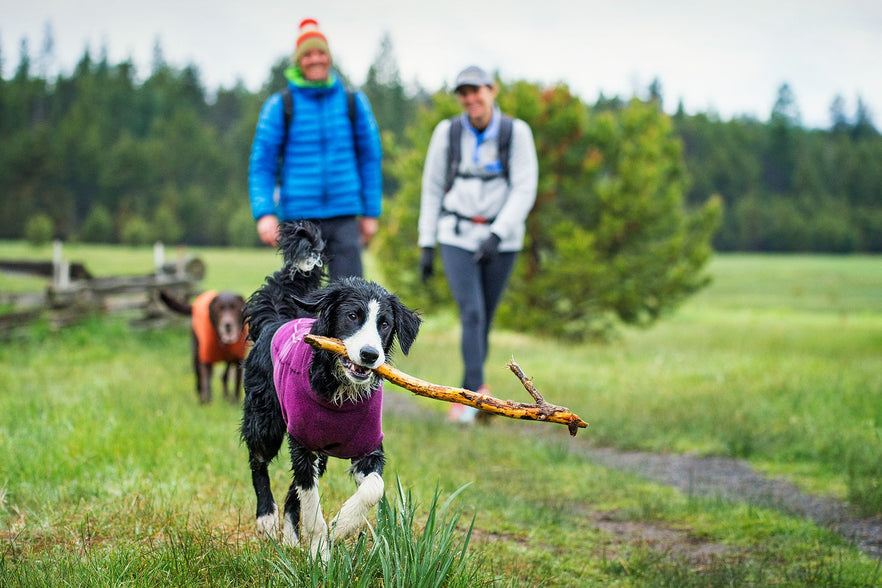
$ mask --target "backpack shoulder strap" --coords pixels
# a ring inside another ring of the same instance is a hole
[[[294,105],[293,96],[289,88],[286,88],[281,94],[283,102],[283,110],[284,136],[283,145],[286,143],[290,125],[293,118],[294,110]],[[355,123],[357,116],[355,92],[351,90],[347,90],[347,98],[348,114],[351,125],[355,128]]]
[[[347,98],[348,114],[351,125],[353,129],[353,135],[354,135],[357,113],[355,99],[356,101],[355,91],[351,90],[347,90]]]
[[[497,141],[498,155],[504,176],[507,182],[509,179],[509,162],[511,149],[511,145],[513,121],[512,117],[503,114],[500,121],[500,125],[498,130]]]
[[[283,139],[280,145],[279,157],[283,160],[286,145],[288,140],[289,130],[290,125],[293,118],[294,110],[294,105],[293,96],[289,88],[286,88],[281,94],[283,105]]]
[[[292,121],[294,110],[293,96],[289,88],[286,88],[282,93],[285,126],[286,130]]]
[[[294,99],[289,87],[281,92],[281,96],[283,103],[283,139],[280,145],[279,158],[283,160],[285,150],[288,140],[290,126],[293,119],[294,111]],[[351,90],[347,90],[347,99],[348,115],[352,129],[354,140],[356,125],[357,113],[355,99],[356,101],[355,92]]]
[[[451,120],[449,131],[447,171],[445,181],[445,193],[451,189],[455,179],[461,157],[461,149],[462,119],[458,115],[449,120]]]
[[[356,164],[358,164],[359,148],[357,138],[357,130],[356,123],[357,119],[356,98],[355,91],[347,89],[347,100],[348,114],[352,135],[353,152],[354,152],[356,160]]]
[[[445,184],[445,192],[450,190],[453,184],[461,158],[461,148],[462,120],[459,116],[452,118],[449,130],[448,159],[447,173]],[[497,144],[498,154],[503,175],[508,182],[509,176],[509,165],[513,127],[513,120],[510,116],[503,114],[501,118],[497,138]]]

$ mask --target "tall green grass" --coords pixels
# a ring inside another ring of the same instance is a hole
[[[336,586],[343,588],[381,585],[394,588],[438,588],[442,586],[470,588],[488,580],[481,573],[476,561],[467,554],[471,528],[463,534],[457,528],[461,513],[452,505],[459,492],[455,492],[441,505],[438,491],[434,495],[424,522],[417,521],[417,506],[410,491],[405,490],[399,482],[395,487],[395,499],[382,498],[378,506],[376,526],[369,529],[370,533],[362,533],[352,546],[346,547],[340,544],[332,545],[328,562],[317,561],[305,551],[292,553],[280,548],[275,566],[283,577],[293,586],[329,587]]]
[[[807,489],[847,498],[867,512],[879,514],[879,471],[882,376],[882,258],[720,256],[711,264],[714,284],[652,330],[626,331],[612,344],[571,345],[509,332],[494,331],[487,374],[495,396],[527,402],[530,398],[504,364],[513,356],[549,401],[567,406],[592,424],[573,440],[562,426],[495,418],[487,428],[463,429],[444,422],[446,406],[388,385],[385,416],[387,497],[360,539],[340,546],[332,568],[311,564],[304,554],[257,540],[253,519],[254,500],[245,450],[238,438],[239,408],[221,401],[200,407],[193,389],[186,322],[154,332],[131,329],[127,316],[96,317],[57,332],[39,323],[0,343],[0,585],[302,585],[393,584],[397,578],[425,578],[429,567],[450,564],[449,586],[466,577],[476,585],[572,586],[595,585],[874,585],[882,581],[879,565],[830,532],[775,511],[686,495],[592,463],[577,448],[593,445],[740,456],[771,473],[788,476]],[[425,324],[409,356],[396,358],[399,369],[435,383],[459,385],[458,328],[453,314],[423,308]],[[192,250],[207,262],[205,286],[251,292],[279,262],[270,251]],[[150,272],[152,250],[70,246],[70,258],[85,262],[96,275]],[[344,464],[333,459],[320,485],[326,513],[332,514],[354,490]],[[283,498],[289,476],[283,459],[270,471],[276,497]],[[0,244],[0,257],[16,257],[23,246]],[[2,289],[18,278],[0,277]],[[382,279],[372,263],[369,275]]]

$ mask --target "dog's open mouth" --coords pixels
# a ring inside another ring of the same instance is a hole
[[[354,381],[359,382],[367,381],[371,376],[371,369],[357,364],[353,362],[347,357],[340,357],[340,362],[346,371],[347,375]]]

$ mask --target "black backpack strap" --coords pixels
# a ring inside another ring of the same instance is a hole
[[[283,107],[284,113],[285,131],[287,131],[293,118],[294,107],[293,96],[289,88],[286,88],[282,93]]]
[[[279,170],[281,170],[286,146],[288,141],[289,130],[294,114],[294,99],[289,87],[281,92],[281,96],[283,103],[283,138],[279,150]],[[355,91],[347,90],[347,101],[348,115],[353,135],[353,143],[355,143],[356,123],[357,116]]]
[[[448,159],[447,173],[445,184],[445,193],[451,189],[458,170],[461,157],[461,146],[462,120],[460,116],[456,116],[451,121],[449,132]],[[510,116],[503,114],[500,121],[497,137],[497,143],[498,155],[504,178],[509,182],[509,165],[513,127],[513,120]]]
[[[355,92],[351,90],[347,90],[347,98],[348,114],[351,126],[353,130],[353,138],[355,134],[356,116],[357,116],[355,100]]]
[[[348,113],[352,134],[353,150],[356,160],[356,164],[358,164],[358,148],[356,123],[357,119],[356,100],[355,91],[347,89],[347,101]]]
[[[285,150],[288,141],[289,129],[294,113],[294,107],[293,96],[289,88],[286,88],[281,94],[283,105],[283,138],[280,144],[279,153],[280,166],[279,167],[281,174],[281,164],[283,163]]]
[[[448,192],[452,188],[457,172],[461,157],[461,148],[462,120],[459,115],[451,119],[449,130],[448,153],[448,158],[444,192]]]
[[[512,117],[503,114],[500,121],[497,138],[497,143],[498,155],[502,169],[502,173],[508,183],[509,180],[509,163],[510,157],[513,122]]]

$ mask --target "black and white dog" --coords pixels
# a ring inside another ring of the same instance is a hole
[[[288,438],[293,479],[285,501],[282,522],[283,544],[294,546],[302,543],[326,559],[330,542],[355,534],[362,526],[366,516],[382,497],[384,458],[381,427],[382,378],[372,370],[387,361],[395,340],[406,355],[417,335],[421,319],[380,285],[357,278],[345,278],[321,288],[323,240],[316,226],[306,221],[280,224],[280,247],[285,263],[248,299],[245,315],[254,344],[244,364],[244,411],[240,433],[248,448],[252,480],[257,499],[257,526],[259,533],[274,534],[279,526],[278,510],[271,491],[268,464],[277,456],[284,438]],[[318,479],[324,472],[329,456],[352,460],[350,470],[358,487],[329,525],[325,522],[319,499]],[[307,333],[341,339],[346,347],[346,357],[323,350],[314,350],[302,340]]]

